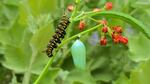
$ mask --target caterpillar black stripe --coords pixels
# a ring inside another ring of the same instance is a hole
[[[47,46],[46,53],[48,56],[48,57],[52,57],[53,56],[52,51],[53,53],[54,48],[57,48],[57,44],[60,44],[61,42],[61,37],[63,39],[66,33],[65,29],[66,29],[70,22],[69,23],[69,18],[65,15],[63,15],[59,24],[58,25],[54,35],[53,36],[53,37],[50,41]]]

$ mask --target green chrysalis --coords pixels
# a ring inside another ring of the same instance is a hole
[[[75,67],[80,69],[85,70],[86,68],[86,49],[83,43],[78,39],[79,40],[76,40],[73,44],[71,48],[71,53],[73,57],[73,61],[75,65]]]

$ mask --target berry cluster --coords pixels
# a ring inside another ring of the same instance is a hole
[[[128,42],[128,38],[124,36],[122,36],[122,33],[123,31],[121,26],[115,26],[111,28],[107,27],[109,26],[103,25],[103,27],[101,31],[101,32],[105,34],[102,34],[101,38],[100,39],[100,45],[106,45],[107,43],[106,35],[107,31],[109,33],[110,36],[111,35],[113,43],[118,44],[118,43],[127,44]],[[108,31],[109,30],[109,32]]]
[[[97,23],[98,21],[98,23],[103,25],[102,29],[100,30],[101,32],[100,45],[104,45],[103,46],[107,45],[107,40],[106,35],[109,35],[111,37],[114,44],[122,43],[123,44],[127,44],[128,42],[128,38],[124,36],[122,36],[122,31],[123,33],[122,27],[118,26],[110,27],[108,26],[108,22],[105,20],[95,20]],[[103,8],[95,8],[91,11],[96,12],[100,12],[104,10],[110,10],[114,7],[113,6],[112,2],[109,2],[105,3],[105,4]],[[86,24],[85,20],[82,20],[80,21],[78,26],[79,30],[82,30],[80,31],[84,30],[85,26],[86,28]],[[67,9],[68,9],[69,12],[72,12],[74,8],[73,5],[68,5]]]
[[[115,26],[111,28],[113,29],[112,37],[113,41],[115,44],[120,43],[127,44],[128,42],[128,41],[127,37],[122,36],[122,28],[119,26]]]
[[[112,3],[113,2],[107,2],[104,7],[105,10],[111,10],[113,6]],[[79,28],[81,30],[83,30],[85,27],[86,26],[85,21],[81,20],[79,23],[78,29]],[[98,8],[94,8],[93,11],[94,12],[99,12],[103,10],[103,7],[102,9]],[[101,20],[100,23],[106,25],[107,23],[107,21],[105,20]],[[68,6],[68,12],[71,7],[72,9],[74,8],[69,6],[71,5]]]
[[[100,32],[104,34],[101,34],[100,43],[100,45],[106,45],[107,44],[106,33],[108,32],[107,21],[105,20],[100,20],[99,23],[103,25],[103,28],[99,31],[102,31]]]
[[[113,7],[112,2],[107,2],[103,8],[102,9],[98,8],[94,8],[93,11],[94,12],[99,12],[103,10],[103,9],[106,10],[111,10]],[[79,30],[83,30],[85,27],[86,26],[85,21],[81,20],[79,23],[79,27],[78,25]],[[74,10],[74,6],[71,4],[70,3],[67,7],[67,9],[70,13],[71,12]],[[105,21],[101,22],[105,24],[107,22]]]

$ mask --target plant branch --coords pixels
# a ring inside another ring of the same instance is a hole
[[[57,49],[61,48],[62,46],[66,44],[70,41],[78,37],[79,36],[81,36],[94,30],[100,27],[102,25],[100,24],[98,25],[93,27],[80,33],[73,36],[65,40],[61,43]]]
[[[81,35],[83,35],[87,33],[91,32],[96,29],[100,27],[102,25],[100,24],[98,25],[93,27],[80,33],[73,36],[69,38],[62,42],[56,50],[55,49],[54,56],[50,58],[47,64],[44,68],[43,70],[37,79],[34,83],[35,84],[39,84],[40,81],[44,75],[48,70],[50,65],[51,65],[53,61],[56,56],[56,54],[60,48],[72,40],[76,38]]]
[[[126,14],[112,11],[105,11],[101,12],[84,12],[86,13],[81,16],[77,18],[75,16],[74,21],[78,21],[86,17],[90,17],[98,15],[99,16],[109,17],[114,18],[120,19],[132,25],[133,27],[134,28],[140,31],[149,39],[150,39],[150,35],[146,30],[148,29],[145,27],[146,26],[142,24],[142,23],[131,16]]]

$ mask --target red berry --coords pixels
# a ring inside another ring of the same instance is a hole
[[[107,39],[105,38],[101,38],[100,41],[100,45],[104,45],[104,47],[107,43]]]
[[[127,44],[128,43],[128,39],[129,38],[124,37],[120,38],[120,42],[124,44]]]
[[[107,21],[105,20],[100,20],[99,23],[101,23],[103,25],[107,25]]]
[[[99,8],[95,8],[94,7],[93,12],[100,12],[102,10]]]
[[[117,33],[122,33],[122,28],[121,27],[117,27],[116,30]]]
[[[113,32],[112,34],[112,38],[115,39],[121,38],[119,37],[122,35],[118,34],[117,34]]]
[[[107,33],[108,32],[108,28],[107,27],[103,27],[102,30],[102,32]]]
[[[115,44],[119,43],[119,39],[118,38],[114,38],[113,41]]]
[[[73,11],[74,7],[73,5],[68,5],[67,8],[68,11],[71,12]]]
[[[123,29],[122,31],[122,27],[118,26],[115,26],[114,28],[113,26],[113,30],[118,33],[122,33]]]
[[[82,30],[85,28],[85,22],[84,21],[80,21],[79,25],[79,29]]]
[[[115,34],[113,31],[112,38],[114,43],[119,43],[120,42],[120,38],[123,37],[119,34]]]
[[[111,10],[113,6],[112,3],[113,2],[107,2],[105,5],[105,9],[107,10]]]
[[[114,43],[120,43],[118,42],[125,44],[129,43],[128,42],[128,38],[125,37],[118,33],[113,32],[112,34],[112,38]]]
[[[113,33],[112,36],[113,42],[117,44],[118,42],[119,44],[120,35],[118,34]]]

